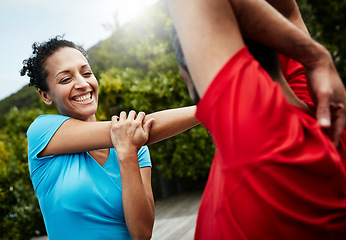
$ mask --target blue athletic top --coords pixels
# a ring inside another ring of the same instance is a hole
[[[58,115],[42,115],[35,120],[30,126],[27,132],[28,142],[28,152],[29,168],[31,180],[40,205],[49,239],[51,240],[58,239],[81,239],[85,240],[92,239],[131,239],[130,235],[126,226],[124,217],[122,199],[120,172],[117,154],[114,148],[110,149],[109,157],[103,167],[86,152],[73,154],[53,155],[39,158],[38,155],[47,145],[52,137],[58,129],[69,117]],[[144,145],[138,153],[139,163],[140,167],[151,167],[150,157],[148,148]]]

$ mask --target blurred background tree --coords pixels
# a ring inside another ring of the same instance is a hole
[[[29,125],[38,115],[44,113],[36,109],[19,111],[15,107],[6,115],[6,125],[1,129],[0,136],[0,239],[26,239],[30,236],[41,235],[46,233],[41,213],[38,207],[37,199],[34,192],[30,179],[28,170],[26,130]]]
[[[346,0],[296,0],[299,6],[304,20],[312,37],[313,38],[324,45],[331,53],[341,78],[345,85],[346,81],[346,40],[345,42],[346,34]]]
[[[100,82],[99,97],[99,108],[97,116],[99,120],[109,120],[111,116],[123,110],[128,111],[132,109],[149,113],[166,109],[192,105],[186,86],[180,79],[178,72],[178,68],[169,34],[172,22],[169,17],[165,1],[160,1],[138,17],[125,25],[120,26],[117,21],[109,25],[112,32],[112,36],[87,50],[94,73]],[[45,234],[45,229],[37,200],[30,181],[27,160],[27,142],[25,134],[30,123],[38,116],[45,113],[56,113],[55,108],[45,106],[38,96],[35,89],[26,87],[8,98],[0,101],[0,140],[0,239],[29,239],[33,236]],[[172,138],[149,146],[153,164],[153,175],[152,180],[155,199],[186,191],[202,189],[206,181],[214,152],[212,141],[207,131],[200,125]],[[297,1],[312,37],[325,45],[331,52],[341,77],[345,79],[346,75],[345,44],[346,33],[345,28],[346,1],[326,0],[299,0]]]
[[[128,111],[132,109],[149,113],[172,108],[194,105],[188,94],[187,88],[179,76],[177,63],[170,37],[171,20],[168,15],[167,8],[164,2],[160,2],[157,7],[151,9],[142,16],[138,16],[139,21],[134,20],[122,28],[118,26],[112,36],[101,44],[91,48],[88,52],[94,70],[99,80],[100,86],[98,119],[107,120],[113,115],[117,115],[123,110]],[[149,146],[153,163],[153,186],[155,198],[163,197],[192,189],[200,189],[204,186],[214,152],[212,140],[204,127],[198,126],[171,139]],[[104,62],[102,58],[109,59]]]

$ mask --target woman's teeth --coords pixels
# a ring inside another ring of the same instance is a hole
[[[89,94],[82,96],[74,98],[74,100],[77,100],[75,101],[81,102],[91,99],[91,93],[89,93]]]

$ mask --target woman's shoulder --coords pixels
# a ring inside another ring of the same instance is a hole
[[[54,121],[65,120],[69,119],[70,117],[57,114],[43,114],[45,115],[41,115],[36,118],[31,125],[39,123],[42,124],[44,122],[48,122],[53,123]]]
[[[43,114],[45,115],[41,115],[37,117],[34,121],[34,122],[37,121],[42,121],[58,119],[67,119],[71,117],[61,115],[59,114]]]
[[[70,118],[70,117],[57,114],[44,114],[46,115],[41,115],[36,118],[29,127],[27,131],[27,135],[33,132],[42,131],[43,131],[48,128],[54,128],[58,127],[64,122],[68,119]]]

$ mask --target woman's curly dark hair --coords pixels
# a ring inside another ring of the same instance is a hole
[[[47,58],[53,54],[58,50],[65,47],[70,47],[79,50],[87,59],[87,55],[84,49],[80,46],[70,41],[63,39],[63,36],[57,35],[59,36],[54,37],[45,42],[40,43],[36,42],[32,45],[33,52],[30,58],[23,60],[23,67],[20,71],[21,76],[27,75],[30,79],[29,86],[34,86],[38,89],[40,89],[43,91],[49,91],[48,86],[46,81],[47,73],[44,68],[44,64]]]

